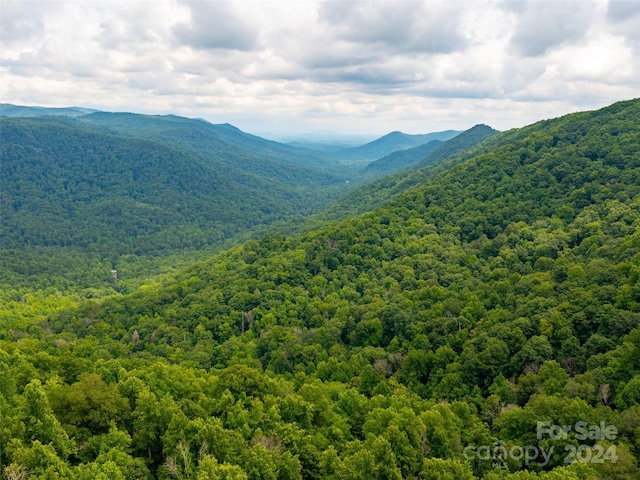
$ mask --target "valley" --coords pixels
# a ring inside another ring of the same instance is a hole
[[[278,143],[245,133],[233,126],[180,117],[101,112],[77,108],[53,110],[3,105],[0,119],[2,171],[2,293],[0,315],[0,464],[6,478],[135,479],[351,479],[560,480],[636,479],[640,474],[640,102],[634,99],[501,132],[484,125],[420,135],[393,133],[369,143],[349,148]]]

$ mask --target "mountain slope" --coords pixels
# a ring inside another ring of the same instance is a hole
[[[49,116],[55,116],[78,117],[97,112],[99,110],[77,107],[55,108],[31,106],[21,106],[1,103],[0,106],[0,115],[12,117],[26,117]]]
[[[415,147],[397,151],[368,164],[365,170],[367,173],[388,174],[405,169],[419,162],[431,153],[440,147],[444,142],[440,140],[434,140],[425,144]]]
[[[443,160],[457,153],[474,147],[486,139],[500,132],[486,125],[479,124],[461,133],[452,139],[445,142],[438,149],[431,153],[416,164],[416,168],[419,168],[431,165]]]
[[[397,198],[381,209],[292,239],[270,236],[188,269],[181,278],[197,275],[201,278],[193,284],[193,291],[234,283],[222,280],[228,275],[248,279],[255,274],[257,265],[268,265],[269,269],[278,268],[284,276],[270,287],[277,289],[280,283],[287,288],[312,282],[314,275],[336,276],[339,272],[355,268],[352,273],[373,271],[386,261],[405,262],[405,257],[424,254],[419,242],[432,243],[437,236],[454,243],[450,247],[463,247],[479,254],[478,261],[488,262],[487,269],[495,262],[534,262],[542,257],[555,261],[565,256],[564,248],[586,259],[617,257],[626,247],[632,254],[640,225],[640,163],[638,159],[640,136],[637,121],[640,117],[640,100],[619,103],[600,111],[575,114],[508,132],[498,146],[457,165]],[[501,258],[500,248],[515,249],[510,240],[527,243],[526,249],[533,257]],[[237,263],[237,269],[221,269],[211,268],[223,258]],[[602,242],[608,236],[622,251]],[[452,266],[453,270],[475,268],[471,265]],[[277,263],[289,253],[293,256],[283,264]],[[359,255],[368,258],[372,264],[358,260]],[[549,238],[538,237],[544,230],[550,234]],[[354,275],[339,281],[350,283]]]
[[[0,408],[7,419],[0,446],[13,445],[7,461],[19,466],[30,459],[28,445],[34,438],[51,445],[48,457],[55,468],[101,468],[106,454],[96,448],[73,453],[72,437],[82,446],[109,440],[111,468],[132,471],[135,459],[160,478],[170,468],[187,477],[232,470],[237,477],[341,478],[572,479],[638,479],[640,374],[640,99],[596,111],[574,114],[494,136],[475,155],[430,178],[377,210],[291,239],[272,234],[196,264],[161,283],[150,284],[135,293],[66,311],[35,325],[8,324],[3,334],[12,352],[0,357],[9,373],[3,379],[10,406]],[[546,462],[525,463],[517,453],[535,445],[550,453]],[[570,447],[603,455],[602,462],[566,462]],[[615,427],[615,436],[579,437],[578,425]],[[24,411],[38,400],[47,429],[28,423]],[[571,426],[566,436],[550,436],[540,432],[540,423]],[[505,446],[505,456],[480,455],[498,445]],[[79,396],[91,390],[109,402]],[[34,460],[30,468],[46,468]]]
[[[300,171],[307,175],[310,169],[317,173],[318,168],[335,166],[336,162],[328,155],[309,149],[299,148],[267,140],[244,132],[229,124],[215,125],[203,120],[186,118],[173,115],[158,116],[127,113],[110,113],[100,112],[82,117],[82,121],[120,135],[160,142],[189,149],[194,152],[242,168],[249,168],[253,171],[267,168],[269,175],[294,175]]]
[[[498,132],[484,125],[477,125],[445,142],[409,169],[391,174],[372,181],[346,194],[325,210],[316,215],[324,221],[340,219],[373,210],[409,189],[424,182],[428,179],[459,163],[478,155],[482,152],[500,145],[503,137],[499,136],[484,142]],[[509,137],[505,137],[504,142],[510,142]]]
[[[461,132],[458,131],[449,130],[445,131],[418,135],[410,135],[395,131],[362,146],[349,148],[335,153],[341,158],[355,160],[376,160],[395,151],[416,147],[430,142],[434,140],[445,141],[454,137]]]
[[[418,169],[419,168],[431,165],[443,160],[452,155],[459,152],[473,147],[498,132],[490,127],[485,125],[477,125],[469,129],[444,142],[439,140],[433,141],[421,146],[399,151],[377,160],[369,164],[366,169],[367,172],[381,172],[392,173],[415,165]]]
[[[294,218],[312,212],[336,189],[342,188],[343,182],[327,173],[303,166],[296,166],[259,157],[256,153],[234,156],[233,148],[222,144],[221,150],[205,152],[206,145],[197,152],[176,142],[162,142],[106,133],[80,120],[53,117],[21,118],[1,117],[2,141],[0,148],[3,163],[2,214],[3,248],[18,249],[30,246],[78,247],[87,252],[101,252],[104,256],[128,253],[156,254],[176,249],[195,248],[218,243],[248,229],[286,218]],[[186,133],[199,134],[192,129],[185,129]]]
[[[174,257],[180,252],[208,247],[217,248],[231,240],[274,224],[287,225],[323,208],[333,199],[365,178],[355,173],[359,168],[317,151],[280,144],[247,134],[230,125],[214,125],[205,121],[169,115],[161,116],[99,112],[77,108],[56,109],[7,105],[3,112],[23,118],[2,118],[3,200],[4,212],[1,225],[7,261],[3,263],[3,278],[11,284],[21,284],[27,277],[38,283],[45,277],[52,285],[72,281],[87,285],[108,285],[110,279],[96,270],[106,258],[114,260],[125,255],[133,262],[149,267],[147,256]],[[64,267],[71,264],[88,266],[86,271]]]

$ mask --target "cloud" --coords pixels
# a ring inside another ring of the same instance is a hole
[[[503,8],[511,11],[517,15],[517,24],[511,40],[511,47],[519,54],[530,57],[542,56],[554,48],[583,39],[591,26],[594,16],[596,4],[590,1],[581,0],[577,1],[539,1],[529,0],[524,2],[509,1],[503,4]]]
[[[436,57],[462,51],[473,43],[465,30],[465,19],[470,9],[461,9],[453,3],[440,1],[433,2],[415,1],[383,2],[360,1],[338,2],[320,2],[317,7],[317,17],[312,21],[305,23],[301,29],[289,28],[288,35],[274,36],[269,43],[275,53],[272,57],[281,59],[281,64],[287,64],[289,74],[308,81],[338,85],[342,88],[357,89],[376,95],[391,95],[403,89],[420,84],[432,77],[433,62]],[[296,42],[288,40],[292,33]]]
[[[78,105],[111,110],[182,114],[221,122],[232,121],[254,133],[262,121],[272,128],[323,129],[383,133],[400,128],[415,132],[471,126],[468,121],[491,123],[495,128],[507,128],[580,108],[596,107],[636,95],[640,88],[639,1],[524,1],[478,0],[462,2],[417,0],[409,1],[236,0],[222,1],[195,1],[165,0],[154,3],[86,1],[60,2],[2,2],[0,42],[0,101],[51,106]]]
[[[95,36],[101,47],[107,50],[134,51],[152,44],[157,47],[166,43],[171,34],[170,25],[165,19],[176,15],[175,9],[164,3],[158,3],[151,7],[149,3],[141,2],[117,3],[115,8],[104,11],[96,21],[98,26]]]
[[[253,29],[234,13],[231,2],[225,1],[193,1],[189,2],[181,2],[190,10],[190,20],[176,24],[173,31],[179,44],[191,46],[196,49],[225,49],[247,51],[257,47],[257,35]]]
[[[37,2],[31,3],[16,1],[3,1],[1,6],[0,23],[0,42],[7,44],[11,44],[31,40],[42,37],[44,30],[44,16],[51,7],[51,4]]]
[[[442,1],[426,2],[405,1],[389,2],[359,1],[341,2],[327,1],[320,5],[320,19],[328,26],[328,30],[339,40],[351,42],[369,47],[375,46],[384,49],[388,53],[426,52],[431,53],[447,53],[463,48],[467,42],[459,30],[459,19],[463,12],[455,3]]]
[[[628,20],[632,17],[640,15],[640,3],[636,0],[610,0],[607,7],[607,18],[614,22],[624,22]]]
[[[607,18],[610,22],[610,28],[614,34],[624,37],[625,41],[635,49],[637,55],[640,53],[640,28],[637,27],[640,23],[640,2],[636,0],[631,1],[625,0],[612,0],[608,2],[607,11]],[[640,63],[640,60],[636,59],[636,63]]]

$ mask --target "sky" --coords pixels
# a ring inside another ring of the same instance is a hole
[[[298,0],[276,1],[0,1],[0,102],[54,107],[73,106],[151,114],[174,114],[233,124],[247,132],[282,140],[309,134],[318,136],[346,135],[375,137],[395,130],[416,134],[451,129],[462,130],[482,122],[502,131],[573,112],[600,108],[619,101],[640,96],[640,0],[588,0],[346,1]]]

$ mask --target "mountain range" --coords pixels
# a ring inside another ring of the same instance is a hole
[[[361,146],[348,148],[335,153],[340,159],[358,160],[366,160],[370,161],[378,159],[397,151],[409,149],[427,144],[432,141],[445,141],[454,137],[460,133],[459,131],[449,130],[445,131],[419,135],[411,135],[396,131],[390,133],[380,138]]]
[[[483,125],[477,125],[446,140],[433,140],[421,145],[414,147],[396,151],[370,163],[366,166],[366,171],[370,173],[374,172],[379,176],[383,171],[386,175],[399,171],[404,170],[415,165],[422,167],[437,163],[458,152],[472,147],[479,143],[486,138],[498,132],[490,127]]]
[[[0,115],[4,116],[17,117],[57,116],[77,117],[86,115],[92,113],[98,112],[98,110],[79,107],[68,107],[58,108],[31,106],[24,106],[2,103],[0,103]]]
[[[41,284],[3,287],[0,296],[0,463],[7,478],[124,479],[210,478],[271,479],[633,480],[640,472],[640,98],[593,111],[576,113],[499,133],[481,125],[448,140],[412,167],[355,188],[313,221],[322,225],[294,234],[274,229],[159,277],[148,276],[140,286],[117,284],[124,257],[94,265],[113,278],[113,288],[91,289],[48,282],[36,268]],[[200,190],[198,178],[210,179],[207,166],[187,138],[184,150],[135,135],[114,134],[76,119],[2,119],[4,184],[5,158],[16,156],[10,174],[23,180],[3,209],[22,210],[15,200],[37,204],[30,211],[63,216],[92,198],[133,198],[178,213]],[[49,234],[35,230],[12,235],[26,256],[31,255],[27,239],[37,242]],[[55,173],[67,165],[87,180],[70,182]],[[186,195],[161,205],[161,185]],[[124,194],[108,197],[116,178],[138,175],[132,182],[117,182]],[[93,164],[118,165],[107,177]],[[170,171],[148,187],[144,178]],[[153,231],[162,216],[147,226]],[[190,165],[200,169],[189,178]]]
[[[5,277],[14,282],[24,275],[18,272],[48,272],[48,279],[66,270],[59,263],[70,262],[68,255],[105,259],[167,256],[178,252],[217,248],[274,224],[301,224],[302,219],[325,208],[333,201],[374,175],[363,173],[366,164],[357,165],[324,151],[282,144],[245,133],[230,124],[215,125],[205,121],[169,115],[163,116],[100,112],[77,108],[49,109],[2,104],[0,121],[3,140],[0,149],[3,161],[2,221],[0,225],[8,260],[4,263]],[[365,151],[398,148],[443,134],[409,136],[396,132],[363,147]],[[95,260],[87,260],[83,263],[94,264]]]

